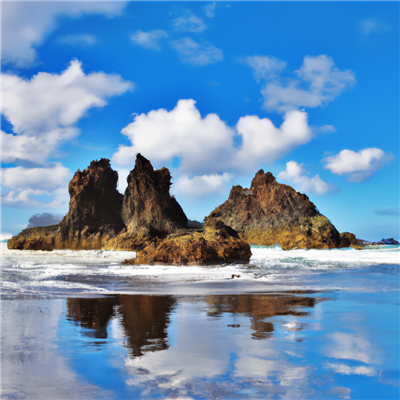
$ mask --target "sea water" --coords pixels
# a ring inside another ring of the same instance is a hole
[[[141,398],[216,399],[266,399],[270,398],[305,399],[399,399],[399,246],[382,246],[378,249],[302,250],[283,251],[279,248],[252,247],[251,263],[208,266],[122,265],[122,260],[133,257],[131,252],[101,251],[55,251],[51,252],[7,250],[3,243],[1,278],[1,398],[42,399],[137,399]]]

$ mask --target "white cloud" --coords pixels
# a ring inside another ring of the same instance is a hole
[[[197,198],[224,193],[233,176],[225,172],[226,173],[220,174],[216,174],[197,176],[191,178],[187,176],[183,176],[179,177],[174,185],[174,192],[179,195],[183,197],[190,198]]]
[[[180,100],[175,108],[170,111],[163,109],[153,110],[148,113],[135,116],[134,121],[121,131],[132,142],[132,146],[121,145],[118,150],[113,156],[113,161],[122,166],[132,166],[138,152],[156,163],[162,163],[170,160],[174,157],[182,157],[182,162],[180,168],[181,172],[189,175],[214,173],[223,165],[227,165],[230,155],[230,149],[233,145],[233,138],[234,132],[215,114],[208,114],[205,118],[201,117],[200,113],[195,106],[195,100]]]
[[[239,162],[244,163],[249,162],[254,165],[264,163],[270,163],[282,157],[298,146],[306,143],[310,141],[312,137],[312,131],[308,125],[307,120],[307,114],[303,111],[290,111],[284,115],[284,121],[280,127],[275,127],[271,120],[265,118],[261,119],[257,116],[249,116],[241,117],[237,124],[237,131],[242,137],[243,141],[242,146],[238,152]]]
[[[139,45],[147,49],[157,50],[161,50],[159,43],[159,40],[163,38],[167,38],[170,36],[163,30],[154,30],[146,32],[138,29],[135,33],[130,36],[130,38],[134,44]]]
[[[59,40],[60,43],[66,44],[72,46],[91,46],[96,44],[100,41],[99,40],[96,36],[89,34],[78,34],[74,35],[68,35],[62,36]]]
[[[11,189],[18,190],[22,190],[28,187],[32,190],[45,191],[51,190],[61,186],[66,186],[72,175],[69,169],[65,167],[60,163],[55,163],[47,168],[28,168],[20,167],[4,168],[2,171],[2,181],[3,185]]]
[[[60,74],[53,74],[41,72],[29,80],[25,80],[15,75],[7,74],[2,74],[3,114],[12,125],[15,135],[2,132],[3,148],[3,162],[12,162],[22,160],[43,164],[61,142],[71,139],[79,134],[79,130],[73,126],[91,107],[102,107],[107,104],[106,99],[112,96],[121,94],[131,88],[132,84],[123,80],[119,75],[106,74],[102,72],[85,74],[79,61],[75,60],[70,63],[68,68]]]
[[[54,163],[46,167],[40,168],[33,168],[15,167],[2,169],[2,178],[3,192],[1,200],[3,205],[9,205],[31,207],[44,205],[34,197],[46,194],[53,199],[46,204],[47,207],[52,207],[59,208],[65,206],[68,202],[68,193],[67,189],[68,183],[72,176],[72,174],[69,169],[65,167],[60,163]]]
[[[59,163],[48,164],[48,159],[57,157],[57,150],[60,144],[77,136],[80,130],[73,125],[92,107],[104,107],[107,103],[107,98],[124,92],[132,87],[132,83],[123,81],[120,76],[107,74],[102,72],[85,74],[78,60],[71,62],[68,68],[60,74],[39,73],[29,80],[25,80],[15,75],[2,74],[3,113],[13,128],[13,133],[1,132],[2,146],[2,163],[24,163],[25,167],[3,168],[3,192],[2,203],[23,206],[31,206],[44,205],[33,196],[47,195],[53,198],[46,206],[51,207],[64,207],[69,198],[66,188],[71,172]],[[37,165],[33,168],[27,168],[26,165]]]
[[[339,359],[343,359],[359,361],[368,364],[373,363],[376,358],[376,349],[374,349],[370,342],[363,337],[358,335],[339,332],[335,332],[327,336],[331,340],[331,344],[326,348],[325,353],[329,357]]]
[[[321,195],[325,195],[331,193],[337,193],[339,190],[335,184],[325,182],[320,178],[318,174],[311,178],[307,176],[308,172],[303,168],[303,164],[299,164],[294,161],[290,161],[286,163],[286,170],[279,173],[277,178],[292,183],[302,191],[308,194]]]
[[[41,45],[45,39],[57,26],[57,17],[63,15],[75,18],[90,14],[100,14],[110,18],[120,14],[125,6],[125,2],[67,2],[48,1],[44,2],[3,2],[2,7],[2,58],[3,62],[12,63],[19,67],[28,67],[35,62],[37,55],[35,48]]]
[[[368,18],[361,21],[360,22],[359,27],[363,35],[368,36],[374,33],[382,33],[388,30],[389,29],[389,25],[388,24],[376,19],[375,19]]]
[[[348,177],[348,181],[353,182],[360,182],[368,178],[378,169],[382,167],[384,162],[391,161],[392,157],[379,148],[367,148],[355,153],[354,151],[345,149],[336,155],[327,157],[322,161],[327,164],[323,167],[338,175],[345,175]]]
[[[288,153],[295,147],[308,142],[312,137],[312,132],[307,123],[307,114],[302,111],[294,111],[287,113],[281,127],[277,128],[268,118],[261,119],[256,116],[246,116],[239,119],[236,130],[228,126],[215,114],[209,114],[203,118],[195,106],[195,100],[190,99],[179,101],[176,107],[170,111],[163,109],[153,110],[146,114],[137,115],[132,123],[121,131],[132,142],[131,146],[120,145],[117,151],[113,156],[113,162],[121,166],[131,167],[134,163],[135,157],[139,152],[157,164],[168,162],[177,157],[182,160],[178,171],[187,176],[198,176],[219,174],[223,172],[241,173],[252,172],[261,164],[270,163]],[[242,143],[237,148],[234,144],[234,139],[241,135]]]
[[[286,67],[286,63],[274,57],[264,56],[256,56],[250,57],[250,56],[246,58],[246,62],[253,70],[253,72],[257,80],[265,79],[265,80],[274,78],[278,76]]]
[[[191,64],[199,66],[203,66],[223,60],[223,52],[211,44],[207,42],[200,44],[189,38],[187,37],[172,42],[172,48],[179,53],[183,61],[187,62]]]
[[[374,368],[365,366],[351,367],[345,364],[341,363],[340,364],[336,363],[328,363],[327,366],[330,369],[334,370],[335,373],[338,373],[346,375],[362,375],[370,377],[377,375],[377,371]]]
[[[0,233],[0,241],[2,241],[10,239],[13,235],[9,233],[1,232]]]
[[[215,1],[212,3],[208,3],[204,8],[205,13],[208,18],[214,18],[215,16],[216,3]]]
[[[343,71],[335,66],[333,60],[325,55],[321,55],[314,57],[306,56],[300,69],[295,72],[297,78],[281,77],[282,73],[286,65],[283,61],[272,57],[262,56],[248,57],[246,60],[253,70],[257,80],[265,80],[265,85],[261,92],[264,97],[264,105],[267,110],[285,112],[302,107],[313,107],[324,106],[334,99],[342,92],[353,85],[355,82],[354,74],[349,70]]]
[[[176,30],[182,31],[186,31],[195,33],[199,33],[203,31],[207,28],[203,21],[199,18],[194,15],[191,11],[186,11],[185,15],[177,18],[173,20],[173,25]]]

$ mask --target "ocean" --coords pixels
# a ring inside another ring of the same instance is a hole
[[[51,252],[7,250],[2,242],[1,295],[1,398],[8,399],[281,399],[399,399],[399,290],[400,246],[384,246],[363,250],[345,249],[284,251],[278,247],[252,247],[252,257],[249,264],[204,266],[122,265],[122,260],[133,257],[131,252],[103,251],[55,251]]]

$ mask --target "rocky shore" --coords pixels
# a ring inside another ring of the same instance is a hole
[[[298,192],[288,185],[280,184],[270,172],[258,171],[252,181],[249,189],[238,186],[233,186],[228,199],[206,217],[203,226],[188,219],[175,197],[170,195],[171,175],[166,167],[154,170],[149,160],[138,153],[134,167],[127,179],[128,185],[123,196],[117,189],[118,173],[111,168],[109,160],[92,161],[87,169],[76,171],[68,187],[70,196],[69,211],[58,225],[25,229],[6,243],[9,249],[50,251],[54,249],[89,250],[126,250],[136,252],[136,257],[125,261],[131,264],[165,263],[170,264],[207,264],[233,262],[248,262],[251,255],[250,244],[270,246],[279,243],[283,249],[310,248],[322,249],[348,247],[363,248],[363,242],[347,231],[340,234],[330,221],[322,215],[306,195]]]
[[[187,217],[176,199],[170,195],[171,177],[169,170],[165,168],[155,171],[149,161],[138,153],[134,169],[128,175],[128,184],[124,196],[117,191],[118,173],[111,168],[109,160],[92,161],[87,169],[76,172],[69,185],[70,200],[68,213],[58,225],[25,229],[7,242],[8,249],[33,250],[43,250],[50,251],[54,249],[89,250],[122,250],[135,251],[137,256],[126,263],[158,263],[181,264],[196,263],[200,264],[232,262],[248,262],[251,255],[250,246],[238,236],[237,232],[223,223],[209,218],[205,223],[203,229],[189,229]]]

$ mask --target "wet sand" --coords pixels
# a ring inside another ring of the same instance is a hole
[[[74,297],[55,299],[16,299],[2,302],[2,399],[103,399],[171,398],[190,399],[282,398],[321,399],[399,399],[399,337],[398,292],[362,293],[335,291],[314,293],[298,291],[294,293],[188,296],[166,295],[112,295],[80,298]]]

